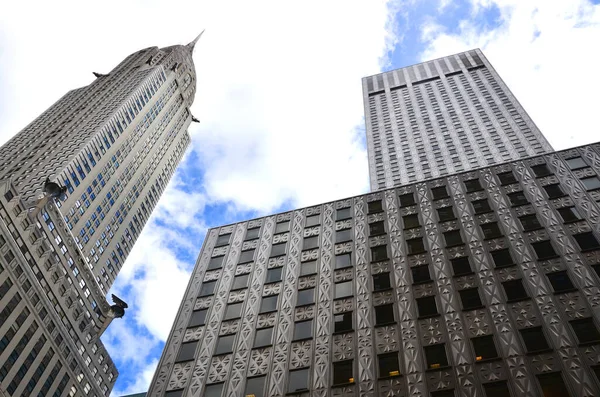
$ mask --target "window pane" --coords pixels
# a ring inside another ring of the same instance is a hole
[[[382,325],[391,323],[395,322],[393,304],[387,304],[385,305],[375,306],[376,325]]]
[[[482,304],[479,293],[477,288],[469,288],[471,289],[460,290],[459,293],[461,299],[463,310],[468,310],[478,308],[482,306]]]
[[[352,322],[352,312],[347,312],[334,315],[334,332],[344,332],[352,330],[353,327]]]
[[[333,385],[341,384],[352,383],[354,382],[353,373],[353,360],[345,360],[347,361],[335,362],[333,364]]]
[[[596,249],[600,248],[600,244],[592,232],[582,233],[573,235],[577,243],[582,251]]]
[[[500,267],[509,266],[514,264],[514,262],[511,255],[509,250],[507,249],[501,249],[503,250],[492,251],[491,254],[496,267]]]
[[[507,281],[502,283],[505,293],[507,297],[507,301],[514,301],[524,299],[528,297],[527,293],[522,283],[522,280],[518,279],[518,280]]]
[[[575,207],[568,207],[566,208],[560,208],[558,211],[562,218],[564,222],[570,222],[577,221],[582,219],[584,218],[580,215]]]
[[[375,247],[371,247],[371,261],[374,262],[388,259],[387,250],[387,246],[385,245]]]
[[[453,211],[453,207],[444,207],[442,208],[438,208],[437,210],[439,221],[442,222],[456,219],[455,215]]]
[[[588,177],[590,178],[585,178],[581,179],[582,182],[587,190],[592,190],[600,188],[600,179],[597,177]]]
[[[243,288],[247,288],[248,283],[249,279],[249,274],[242,274],[244,275],[235,276],[234,279],[233,284],[231,289],[234,290]]]
[[[486,360],[498,357],[498,354],[494,343],[493,336],[489,335],[471,339],[475,353],[476,361]]]
[[[409,254],[413,254],[425,252],[425,247],[422,238],[418,238],[414,239],[406,240],[408,248],[408,252]]]
[[[220,336],[218,339],[217,347],[216,348],[215,355],[231,353],[233,350],[233,345],[235,337],[235,335],[227,335],[225,336]]]
[[[442,187],[436,187],[431,189],[432,195],[434,200],[439,199],[445,198],[449,197],[445,186],[440,186]]]
[[[351,208],[344,208],[342,209],[338,209],[336,215],[336,220],[341,220],[351,218]]]
[[[297,302],[297,306],[312,304],[314,303],[314,288],[309,288],[311,289],[307,289],[298,291]]]
[[[346,281],[348,282],[336,283],[334,286],[334,299],[346,297],[351,296],[353,295],[352,282],[353,281]]]
[[[219,257],[214,257],[209,260],[209,264],[208,265],[207,270],[210,270],[220,268],[222,267],[222,263],[224,258],[224,256],[217,256]]]
[[[420,226],[419,219],[417,214],[412,214],[403,217],[404,229],[408,229]]]
[[[502,236],[501,232],[496,222],[493,222],[489,223],[480,225],[484,235],[484,238],[487,239],[496,238]]]
[[[414,195],[413,193],[408,193],[399,196],[400,204],[401,208],[402,207],[410,206],[415,204]]]
[[[371,236],[383,234],[385,233],[384,221],[379,221],[377,222],[371,223],[369,224],[370,232],[370,236]]]
[[[473,201],[472,203],[474,210],[475,214],[480,214],[492,211],[492,210],[487,199],[480,199],[482,200]]]
[[[517,181],[513,173],[509,171],[504,173],[498,174],[499,180],[500,178],[501,185],[508,185],[514,183],[518,182]]]
[[[393,353],[389,354],[383,354],[378,356],[379,377],[382,378],[382,377],[399,376],[400,372],[399,362],[397,353]]]
[[[338,269],[347,267],[352,266],[351,256],[350,252],[346,254],[336,255],[335,260],[335,269]]]
[[[274,296],[263,297],[261,302],[260,313],[270,312],[278,310],[277,309],[278,295],[274,295]]]
[[[384,273],[375,274],[372,276],[373,280],[373,287],[374,291],[384,290],[387,289],[391,288],[390,277],[390,273]]]
[[[460,232],[461,231],[455,230],[443,233],[447,247],[463,244],[462,238]]]
[[[344,229],[346,230],[342,230],[336,231],[336,243],[346,242],[347,241],[351,241],[352,239],[352,229]]]
[[[561,197],[565,195],[562,189],[561,189],[560,185],[556,184],[551,184],[553,185],[547,185],[543,187],[547,194],[550,199]]]
[[[536,177],[541,177],[546,176],[551,174],[550,170],[546,164],[539,164],[541,165],[536,165],[531,167]]]
[[[309,377],[309,368],[291,371],[289,373],[288,393],[296,392],[308,389]]]
[[[303,250],[318,248],[319,244],[318,236],[312,236],[310,237],[305,237],[303,243]]]
[[[254,344],[254,348],[267,346],[272,344],[272,338],[273,328],[271,327],[269,328],[257,329],[255,337]]]
[[[247,378],[245,391],[244,395],[249,396],[253,395],[257,397],[266,395],[264,394],[265,386],[266,376],[258,376],[260,377]]]
[[[456,258],[451,260],[451,262],[453,270],[455,276],[472,273],[472,271],[468,257],[462,257],[460,258]]]
[[[487,383],[483,385],[485,392],[485,397],[511,397],[510,390],[508,386],[506,381],[498,381],[500,382]]]
[[[258,238],[260,233],[260,228],[255,228],[251,229],[248,229],[246,233],[245,240],[252,240]]]
[[[255,250],[253,249],[251,250],[242,251],[240,255],[239,262],[240,263],[252,262]]]
[[[420,266],[412,267],[411,270],[413,281],[413,283],[419,283],[424,282],[431,281],[431,279],[428,265],[424,265]]]
[[[280,244],[276,244],[272,245],[270,257],[274,257],[278,256],[285,255],[286,247],[286,243],[282,243]]]
[[[571,321],[569,321],[578,339],[579,343],[586,343],[595,342],[600,340],[600,334],[597,329],[592,318],[587,318],[583,319]]]
[[[377,201],[373,201],[368,203],[368,212],[369,214],[374,213],[381,212],[383,211],[381,199]]]
[[[528,215],[520,217],[519,216],[519,221],[520,221],[523,227],[524,231],[529,231],[538,229],[542,228],[542,226],[538,220],[535,214],[531,214],[533,215]]]
[[[219,246],[228,245],[231,237],[231,234],[226,234],[218,236],[215,246]]]
[[[419,317],[424,317],[438,314],[436,302],[434,296],[427,296],[429,297],[424,297],[416,299]]]
[[[238,302],[240,303],[234,303],[227,305],[226,311],[224,316],[224,320],[227,320],[241,317],[241,313],[243,302]]]
[[[306,262],[302,262],[301,265],[300,276],[310,275],[311,274],[315,274],[317,271],[317,264],[316,259],[312,261]]]
[[[574,286],[571,281],[566,271],[558,271],[560,272],[555,272],[547,274],[547,276],[553,288],[554,292],[558,293],[561,292],[565,292],[573,290]]]
[[[188,327],[195,327],[200,326],[205,324],[206,315],[208,310],[209,309],[203,309],[199,310],[192,311],[192,315],[189,322]]]
[[[265,283],[270,283],[277,282],[281,281],[282,277],[282,271],[283,267],[280,267],[276,268],[268,269],[266,277]]]
[[[428,368],[432,369],[437,368],[448,366],[448,363],[445,349],[444,344],[439,344],[435,345],[428,346],[424,348],[426,357],[427,364]]]
[[[214,294],[215,287],[216,285],[216,281],[211,281],[209,282],[204,282],[202,285],[199,295],[200,297],[204,296],[208,296]]]
[[[290,222],[288,221],[283,221],[285,222],[280,222],[276,224],[275,233],[276,234],[286,232],[290,230]]]
[[[483,189],[480,183],[479,179],[472,179],[474,180],[470,180],[464,181],[464,184],[468,193],[476,191],[483,190]]]
[[[576,158],[567,159],[566,161],[568,165],[571,170],[574,170],[582,168],[587,167],[587,165],[584,160],[580,157],[574,157]]]
[[[533,247],[536,253],[537,258],[540,260],[546,259],[553,258],[557,256],[555,251],[550,241],[542,241],[540,242],[532,243],[532,247]]]
[[[560,372],[550,373],[539,375],[537,375],[538,380],[542,389],[543,397],[568,397],[571,395],[568,390],[563,380],[562,376]]]
[[[307,338],[312,338],[313,320],[308,320],[310,321],[295,322],[294,333],[294,340],[306,339]]]
[[[533,327],[519,330],[525,344],[527,352],[535,352],[545,350],[550,348],[543,333],[541,327]]]
[[[205,390],[204,393],[204,397],[221,397],[223,388],[223,383],[221,383],[217,384],[207,385]]]
[[[320,224],[320,215],[318,214],[314,215],[308,216],[306,218],[306,227],[310,227],[315,226]]]
[[[508,194],[508,197],[510,201],[512,206],[517,206],[521,205],[528,204],[528,201],[526,197],[523,192],[516,192],[514,193]]]
[[[194,342],[182,343],[177,357],[176,362],[186,361],[194,359],[194,354],[198,343],[199,342],[195,341]]]

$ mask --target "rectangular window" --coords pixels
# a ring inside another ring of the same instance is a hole
[[[436,306],[435,296],[430,296],[426,297],[418,298],[416,300],[418,310],[418,314],[419,318],[427,317],[432,316],[438,314],[437,305]]]
[[[372,236],[378,235],[385,234],[385,229],[384,222],[382,221],[377,221],[379,222],[370,223],[369,226],[369,231],[370,231],[369,235]]]
[[[275,257],[285,255],[286,249],[286,243],[282,243],[278,244],[274,244],[272,245],[270,257]]]
[[[480,183],[479,179],[474,179],[470,180],[464,181],[464,183],[467,193],[483,190],[483,188]]]
[[[315,289],[314,288],[310,288],[308,289],[300,290],[298,291],[297,300],[296,306],[300,306],[305,305],[314,304],[315,300],[314,297],[315,293]]]
[[[235,338],[235,334],[231,334],[231,335],[220,336],[218,339],[217,346],[215,351],[215,355],[225,354],[232,353],[233,351],[233,346]]]
[[[427,365],[429,369],[434,369],[448,366],[448,362],[444,343],[435,345],[431,345],[424,348],[426,359]]]
[[[254,343],[253,347],[256,348],[268,346],[270,346],[272,343],[273,327],[271,327],[267,328],[257,329],[255,336]]]
[[[470,310],[483,307],[483,305],[481,301],[479,293],[477,288],[470,288],[468,289],[460,290],[459,293],[461,300],[462,305],[464,310]]]
[[[218,236],[215,246],[217,247],[227,245],[229,244],[231,236],[231,234],[226,234]]]
[[[561,188],[559,184],[553,184],[549,185],[543,186],[543,188],[550,199],[558,198],[561,197],[565,196],[565,194]]]
[[[189,322],[188,327],[195,327],[204,325],[208,309],[202,309],[200,310],[196,310],[192,312],[192,315]]]
[[[491,223],[481,224],[480,226],[484,235],[484,239],[490,239],[497,238],[502,236],[502,234],[497,223],[498,222],[489,222]]]
[[[400,375],[400,370],[398,356],[398,352],[383,354],[378,355],[379,378],[391,377]]]
[[[591,190],[595,190],[600,188],[600,180],[599,178],[594,176],[594,177],[585,178],[581,179],[581,181],[584,185],[586,189],[586,190],[590,191]]]
[[[208,265],[207,270],[211,270],[221,268],[223,262],[224,256],[219,256],[217,257],[212,257],[209,261]]]
[[[425,248],[424,244],[423,239],[419,237],[414,239],[406,240],[407,245],[408,249],[408,254],[416,254],[425,252]]]
[[[476,361],[488,360],[489,359],[497,358],[498,354],[496,348],[493,337],[492,335],[483,336],[471,339],[472,344],[475,352]]]
[[[497,175],[500,180],[502,186],[509,185],[517,182],[517,181],[513,173],[513,172],[510,171],[508,172],[501,173]]]
[[[280,222],[276,224],[275,230],[274,234],[277,234],[287,232],[290,230],[290,221],[283,221],[285,222]]]
[[[335,269],[339,269],[348,267],[352,266],[351,254],[349,253],[345,254],[336,255],[335,258]]]
[[[520,221],[523,227],[524,231],[529,231],[536,230],[542,228],[542,226],[534,213],[530,215],[526,215],[521,217],[519,217],[519,222]]]
[[[342,298],[352,296],[353,292],[352,281],[346,281],[348,282],[343,282],[334,284],[334,299]]]
[[[522,191],[518,192],[511,193],[507,195],[509,199],[512,206],[517,206],[524,205],[529,203],[526,197]]]
[[[175,361],[177,362],[188,361],[194,359],[195,355],[194,357],[195,351],[198,343],[199,342],[195,341],[194,342],[182,343],[177,357]]]
[[[336,231],[336,243],[340,243],[350,241],[352,240],[352,229],[346,229],[342,230]]]
[[[383,273],[375,274],[372,276],[373,280],[373,290],[376,291],[386,290],[391,288],[390,277],[390,273],[386,272],[387,273]]]
[[[282,275],[283,267],[280,267],[276,268],[268,269],[266,275],[265,284],[271,283],[278,282],[282,280]]]
[[[317,236],[313,236],[309,237],[305,237],[303,243],[303,250],[313,249],[319,247],[319,237]]]
[[[216,281],[211,281],[207,282],[203,282],[199,295],[199,297],[208,296],[213,295],[215,290],[216,285]]]
[[[502,285],[504,290],[507,298],[507,302],[512,302],[522,300],[528,298],[528,296],[521,279],[513,280],[503,282]]]
[[[452,230],[454,231],[450,231],[443,233],[446,245],[446,247],[450,247],[463,244],[463,241],[459,230]]]
[[[567,207],[563,208],[557,209],[561,217],[565,223],[578,221],[583,219],[583,218],[579,213],[575,207]]]
[[[253,259],[255,250],[253,249],[250,250],[242,251],[240,255],[239,262],[240,263],[244,263],[251,262]]]
[[[428,265],[423,265],[419,266],[411,267],[411,271],[414,285],[415,284],[422,283],[431,281],[431,278],[429,269]]]
[[[483,385],[486,397],[511,397],[511,393],[506,381],[499,381],[497,382],[487,383]]]
[[[500,249],[502,250],[491,251],[492,258],[496,267],[503,267],[510,266],[514,265],[514,261],[510,253],[509,249]]]
[[[224,320],[228,320],[238,318],[242,317],[241,316],[242,307],[243,303],[239,302],[240,303],[236,303],[228,304],[225,312],[224,319]]]
[[[376,326],[389,324],[395,322],[393,304],[384,304],[386,305],[375,306],[375,310]]]
[[[348,219],[352,217],[351,212],[351,208],[343,208],[341,209],[337,209],[336,216],[336,220],[341,220]]]
[[[333,365],[333,384],[336,385],[354,383],[353,370],[353,360],[344,360],[346,361],[334,362]]]
[[[536,165],[531,167],[536,177],[542,177],[546,176],[551,175],[551,171],[550,170],[546,164],[539,164],[541,165]]]
[[[457,276],[469,274],[473,273],[471,267],[470,262],[468,257],[461,257],[459,258],[451,259],[451,262],[453,270],[454,276]]]
[[[581,157],[574,157],[576,158],[567,159],[566,162],[570,169],[573,170],[584,168],[588,166],[585,162]]]
[[[309,368],[302,368],[304,369],[294,370],[289,372],[288,389],[288,393],[294,393],[308,390],[310,372]]]
[[[414,194],[412,193],[409,193],[405,194],[399,195],[400,207],[405,207],[415,205],[416,203],[414,199]]]
[[[260,228],[251,228],[253,229],[248,229],[246,233],[245,240],[253,240],[258,238],[260,233]]]
[[[580,344],[592,343],[600,341],[600,334],[597,329],[592,318],[585,318],[582,319],[570,321],[571,326]]]
[[[446,186],[442,186],[440,187],[436,187],[431,189],[432,195],[434,200],[446,198],[450,197],[446,189]]]
[[[244,396],[255,396],[257,397],[265,395],[265,390],[266,376],[259,376],[257,377],[247,378],[245,389]]]
[[[303,262],[300,265],[300,276],[304,276],[313,274],[317,273],[317,262],[318,261],[314,260],[313,261]]]
[[[233,283],[231,289],[232,290],[247,288],[250,274],[242,274],[244,275],[239,275],[234,277]]]
[[[533,327],[519,330],[524,342],[526,349],[528,353],[538,352],[546,350],[550,348],[547,342],[544,334],[541,327]]]
[[[335,314],[334,317],[334,332],[337,333],[352,331],[353,329],[353,321],[352,316],[353,318],[352,312],[343,312],[345,313]]]
[[[380,261],[388,259],[387,250],[387,246],[385,245],[375,247],[371,247],[371,261],[374,262]]]
[[[557,255],[550,241],[548,240],[544,241],[536,242],[531,244],[536,254],[538,260],[542,260],[549,259],[557,257]]]
[[[299,340],[311,338],[313,337],[313,320],[304,321],[296,322],[294,328],[294,337],[293,335],[294,340]]]
[[[305,227],[309,227],[316,226],[320,224],[320,215],[318,214],[315,215],[307,216],[306,219]]]
[[[559,272],[548,273],[547,276],[550,282],[555,293],[559,293],[568,292],[574,290],[575,288],[570,279],[566,271],[557,271]]]
[[[276,311],[277,310],[278,296],[279,295],[275,295],[273,296],[263,297],[261,303],[260,309],[260,313],[264,313]]]
[[[369,214],[378,213],[383,211],[382,202],[381,200],[376,200],[378,201],[373,201],[368,203],[368,212]]]
[[[474,209],[475,214],[481,214],[485,213],[493,211],[492,210],[487,199],[480,199],[482,200],[477,200],[472,202],[472,205]]]
[[[574,234],[573,236],[579,246],[581,251],[594,250],[600,248],[600,244],[592,232],[584,232],[586,233]]]
[[[206,386],[203,397],[221,397],[223,389],[223,383],[219,383],[217,384],[211,384]]]
[[[566,386],[560,372],[551,373],[541,374],[536,376],[540,385],[544,397],[555,397],[553,396],[567,397],[571,396],[571,395]]]
[[[440,222],[442,222],[456,219],[456,217],[453,210],[453,207],[443,207],[437,209],[438,217]]]
[[[404,229],[408,229],[418,227],[420,226],[419,218],[417,214],[413,214],[409,215],[403,216],[403,219]]]

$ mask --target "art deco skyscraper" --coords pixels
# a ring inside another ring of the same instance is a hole
[[[372,191],[451,174],[549,152],[552,148],[481,51],[478,49],[363,78],[363,95],[365,111],[370,182]]]
[[[600,396],[600,143],[546,154],[550,147],[513,100],[496,106],[482,99],[459,100],[478,76],[493,88],[494,79],[484,79],[488,66],[468,71],[459,65],[482,66],[478,51],[432,63],[446,76],[431,81],[444,85],[462,77],[467,81],[448,95],[452,107],[443,111],[470,127],[448,133],[457,151],[464,136],[483,157],[465,152],[458,162],[468,170],[483,160],[499,164],[458,172],[454,162],[439,176],[341,200],[209,229],[147,396],[152,397],[296,396],[303,397],[501,397]],[[412,137],[443,138],[442,117],[430,119],[435,128],[433,137],[416,128]],[[479,106],[491,115],[477,129],[469,124]],[[435,88],[424,83],[404,89],[409,97]],[[427,132],[428,124],[417,106],[405,117],[418,119]],[[500,99],[509,92],[488,89],[488,96]],[[438,143],[448,153],[445,138]],[[380,96],[391,95],[386,85]],[[402,75],[425,76],[414,71]]]
[[[16,396],[108,395],[116,379],[117,370],[98,338],[112,319],[122,315],[124,304],[118,300],[111,307],[105,296],[190,142],[187,128],[194,119],[189,109],[194,100],[196,79],[192,54],[199,35],[192,43],[163,48],[151,47],[131,54],[108,74],[95,73],[96,79],[90,85],[71,91],[0,148],[0,360],[0,393]]]

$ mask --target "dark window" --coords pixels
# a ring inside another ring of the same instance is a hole
[[[245,288],[247,288],[249,279],[249,274],[242,274],[244,275],[239,275],[234,277],[234,280],[232,285],[231,290],[235,290]]]
[[[453,209],[453,207],[444,207],[442,208],[438,208],[437,211],[439,219],[440,222],[457,219],[456,218]]]
[[[431,392],[431,397],[455,397],[455,394],[453,389],[449,389],[451,390],[443,390],[439,391]]]
[[[260,313],[272,312],[277,310],[278,296],[279,295],[275,295],[273,296],[263,297],[261,302]]]
[[[560,272],[555,272],[547,274],[549,280],[555,293],[567,292],[575,289],[566,271],[558,271]]]
[[[276,234],[286,232],[290,230],[290,222],[288,221],[283,221],[285,222],[280,222],[276,224],[275,233]]]
[[[406,240],[407,245],[408,249],[408,254],[413,254],[425,252],[425,247],[422,238],[416,238],[414,239]]]
[[[506,381],[498,381],[500,382],[487,383],[483,385],[486,397],[511,397],[511,393]]]
[[[375,262],[388,259],[387,250],[387,246],[385,245],[375,247],[371,247],[371,262]]]
[[[418,317],[425,317],[434,315],[438,314],[436,302],[434,296],[429,296],[427,297],[417,298],[416,300],[418,311]]]
[[[501,173],[497,175],[500,180],[502,186],[512,184],[517,182],[517,181],[513,173],[513,172],[510,171],[508,172]]]
[[[533,247],[537,257],[540,261],[541,260],[557,257],[556,253],[550,241],[546,240],[540,242],[532,243],[532,247]]]
[[[336,220],[341,220],[351,218],[351,208],[344,208],[342,209],[338,209],[336,213]]]
[[[297,299],[297,306],[312,304],[314,303],[314,292],[315,292],[314,288],[310,288],[310,289],[299,290],[298,292]]]
[[[432,195],[434,200],[441,199],[449,197],[448,193],[445,186],[440,186],[442,187],[436,187],[431,189]]]
[[[466,188],[467,193],[473,192],[476,191],[483,190],[483,189],[480,183],[479,179],[474,179],[470,180],[464,181],[464,184]]]
[[[471,339],[472,344],[475,352],[476,361],[486,360],[498,357],[498,355],[494,341],[493,336],[489,335]]]
[[[346,253],[346,254],[335,255],[335,269],[339,269],[347,267],[352,266],[351,255],[350,253]]]
[[[390,277],[390,273],[384,273],[375,274],[372,276],[373,280],[373,290],[376,291],[384,290],[389,289],[391,288]]]
[[[543,177],[551,174],[550,170],[546,164],[539,164],[541,165],[536,165],[531,167],[536,177]]]
[[[469,288],[471,289],[460,290],[459,293],[461,299],[463,310],[469,310],[482,307],[483,306],[477,288]]]
[[[536,376],[540,384],[542,391],[543,397],[568,397],[571,395],[568,390],[563,380],[562,376],[560,372],[551,373],[541,374]]]
[[[502,283],[508,302],[521,300],[529,297],[528,296],[521,279],[507,281]]]
[[[200,310],[196,310],[192,312],[192,315],[189,322],[188,327],[195,327],[200,326],[205,324],[205,321],[208,309],[202,309]]]
[[[600,248],[600,244],[592,232],[584,232],[586,233],[574,234],[573,236],[582,251],[596,249]]]
[[[449,247],[458,245],[463,244],[462,238],[459,230],[454,230],[447,232],[443,233],[445,240],[446,246]]]
[[[398,353],[390,353],[388,354],[384,354],[378,355],[379,378],[395,376],[400,376],[400,370],[398,357]]]
[[[538,229],[542,228],[542,226],[538,220],[535,214],[530,214],[532,215],[527,215],[520,217],[519,218],[520,221],[523,227],[524,231],[529,231]]]
[[[413,283],[419,283],[431,281],[431,278],[428,265],[424,265],[420,266],[412,267],[411,270],[413,281]]]
[[[351,383],[354,383],[353,372],[353,360],[345,360],[347,361],[333,362],[333,384],[335,385]]]
[[[373,201],[368,203],[368,212],[369,214],[381,212],[383,211],[382,205],[382,201],[380,200],[376,200],[378,201]]]
[[[302,262],[300,266],[300,276],[304,276],[314,274],[317,272],[317,264],[316,259],[312,261],[306,262]]]
[[[448,366],[448,362],[445,348],[444,344],[438,344],[434,345],[431,345],[424,348],[428,369],[433,369]]]
[[[318,247],[319,243],[318,236],[314,236],[310,237],[305,237],[303,243],[303,250],[313,249]]]
[[[600,334],[597,329],[592,318],[585,318],[583,319],[570,321],[571,326],[576,334],[579,343],[585,343],[596,342],[600,340]]]
[[[496,267],[501,267],[510,266],[514,264],[514,261],[510,253],[509,249],[500,249],[502,250],[491,251],[492,258]]]
[[[262,347],[271,345],[272,344],[272,340],[273,328],[271,327],[267,328],[257,329],[254,341],[254,348]]]
[[[255,250],[253,249],[251,250],[242,251],[240,255],[239,262],[239,263],[243,263],[250,262],[253,260]]]
[[[416,204],[414,198],[414,194],[412,193],[408,193],[399,196],[400,203],[400,207],[404,207],[409,206]]]
[[[456,276],[468,274],[472,273],[470,262],[468,257],[461,257],[459,258],[451,259],[451,262],[453,270],[454,276]]]
[[[370,236],[385,234],[385,230],[384,223],[383,221],[379,221],[377,222],[371,223],[370,222],[369,227],[370,233],[369,231]]]
[[[564,196],[565,194],[561,188],[559,184],[553,184],[549,185],[543,186],[543,188],[546,192],[549,198],[552,199]]]
[[[526,197],[523,192],[516,192],[508,194],[508,197],[511,203],[511,205],[516,206],[524,205],[529,203]]]
[[[221,397],[223,388],[223,383],[218,383],[220,384],[215,384],[207,385],[205,390],[204,393],[203,397]]]
[[[549,349],[549,346],[547,342],[544,334],[541,327],[533,327],[519,330],[525,344],[526,349],[528,353],[541,351]]]
[[[208,282],[204,282],[202,285],[199,295],[200,297],[207,296],[214,294],[216,283],[216,281],[210,281]]]
[[[351,241],[352,239],[352,229],[344,229],[346,230],[342,230],[336,231],[336,243],[346,242],[347,241]]]
[[[413,214],[409,215],[403,216],[403,220],[404,228],[407,229],[414,228],[420,226],[419,218],[417,214]]]
[[[595,374],[597,379],[600,381],[600,365],[596,365],[592,367],[592,371],[593,370]]]
[[[334,299],[342,298],[352,296],[353,294],[352,281],[346,281],[348,282],[343,282],[334,284]]]
[[[334,332],[338,333],[339,332],[345,332],[353,330],[353,325],[352,312],[343,312],[345,313],[335,314],[334,317]]]
[[[245,240],[250,240],[257,239],[259,236],[260,232],[260,228],[251,228],[253,229],[248,229],[246,233]]]
[[[493,211],[492,210],[487,199],[480,199],[482,200],[473,201],[472,203],[474,210],[475,214],[481,214],[489,212]]]
[[[220,256],[216,257],[212,257],[209,261],[208,265],[207,270],[217,269],[222,267],[222,263],[224,258],[224,256]]]
[[[320,224],[320,215],[318,214],[310,216],[308,216],[306,218],[306,227],[310,227],[315,226]]]
[[[218,236],[215,246],[221,246],[228,245],[230,241],[231,235],[232,234],[226,234]]]
[[[309,380],[309,371],[308,367],[303,369],[295,370],[289,372],[288,393],[292,393],[305,390],[308,390]]]
[[[247,378],[244,395],[247,396],[255,396],[257,397],[265,395],[265,388],[266,376],[260,376],[258,377]]]
[[[595,271],[598,277],[600,278],[600,264],[597,264],[592,266],[594,271]]]
[[[199,342],[195,341],[194,342],[182,343],[177,357],[176,362],[186,361],[194,359],[194,357],[195,351],[198,343]]]
[[[243,302],[238,302],[240,303],[236,303],[228,304],[225,312],[224,319],[224,320],[228,320],[232,319],[239,318],[241,317],[241,313]]]
[[[503,236],[498,226],[497,222],[489,222],[491,223],[481,224],[480,226],[483,232],[485,240],[486,239],[490,239],[499,237]]]
[[[294,340],[298,340],[303,339],[312,338],[313,334],[313,320],[306,321],[296,322],[294,328]]]
[[[183,393],[184,389],[179,389],[175,390],[167,391],[164,396],[165,397],[183,397]],[[48,387],[49,389],[49,386]]]
[[[600,179],[597,177],[588,177],[590,178],[585,178],[581,179],[581,181],[584,185],[587,190],[592,190],[599,189],[600,187]]]
[[[393,304],[384,304],[386,305],[375,306],[375,311],[376,325],[382,325],[389,324],[395,322]]]
[[[577,221],[583,219],[583,218],[579,213],[575,207],[567,207],[565,208],[560,208],[558,211],[562,218],[564,222],[570,222]]]
[[[235,337],[235,334],[230,335],[220,336],[218,339],[217,347],[216,348],[215,355],[231,353],[233,350],[233,345]]]
[[[571,170],[574,170],[587,167],[587,165],[584,160],[580,157],[574,157],[576,158],[567,159],[566,161],[568,165]]]
[[[286,247],[286,243],[279,243],[281,244],[276,244],[272,245],[270,257],[274,257],[278,256],[285,255]]]
[[[283,267],[280,267],[276,268],[268,269],[267,271],[265,283],[270,283],[277,282],[281,281],[282,277],[282,273]]]

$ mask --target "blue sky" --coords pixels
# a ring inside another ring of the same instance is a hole
[[[192,145],[110,292],[115,292],[132,307],[123,319],[113,321],[103,339],[120,371],[113,396],[147,390],[207,228],[367,192],[368,180],[360,77],[474,48],[479,46],[556,149],[598,141],[596,92],[600,92],[600,78],[592,74],[567,74],[575,67],[585,71],[599,70],[599,58],[594,49],[600,39],[600,7],[597,1],[574,0],[567,2],[504,0],[307,1],[296,4],[273,1],[229,1],[221,3],[174,1],[168,3],[183,15],[164,17],[165,2],[140,0],[124,3],[110,0],[95,8],[78,2],[10,4],[0,17],[0,141],[6,141],[68,90],[90,83],[93,71],[107,72],[130,53],[145,47],[189,42],[201,29],[207,29],[194,54],[199,83],[192,112],[202,123],[191,125]]]

